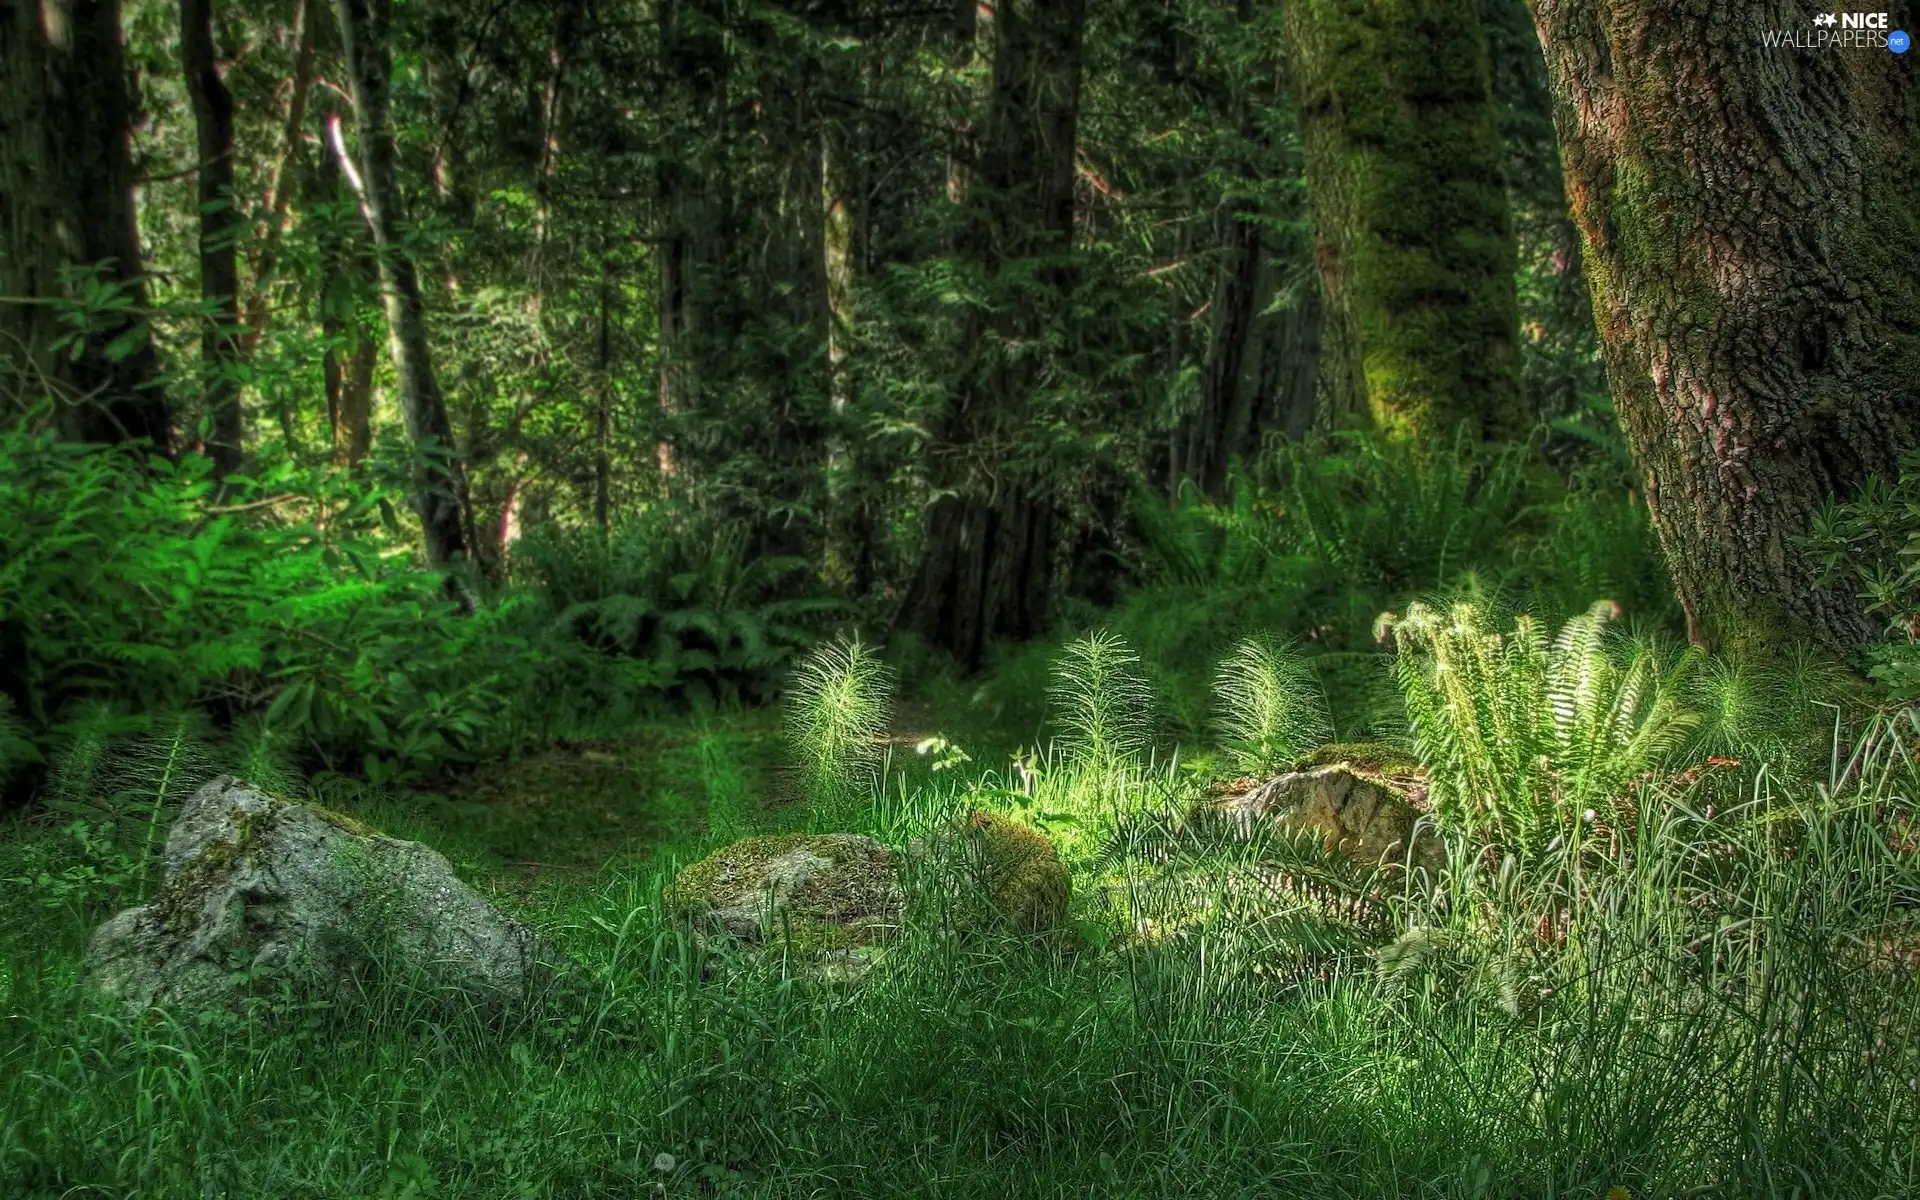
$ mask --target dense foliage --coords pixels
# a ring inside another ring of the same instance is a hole
[[[1793,155],[1710,134],[1635,75],[1610,111],[1633,135],[1561,155],[1574,99],[1615,85],[1541,32],[1610,0],[1362,5],[1334,0],[528,0],[110,0],[0,11],[0,1179],[6,1196],[1228,1195],[1487,1197],[1882,1196],[1920,1192],[1919,979],[1920,465],[1895,359],[1862,374],[1857,344],[1920,345],[1880,308],[1636,369],[1655,333],[1759,328],[1778,315],[1723,279],[1678,298],[1645,277],[1658,230],[1798,229],[1810,207],[1768,175]],[[351,999],[327,1001],[237,955],[233,1010],[126,1012],[85,969],[89,934],[119,909],[183,890],[161,853],[185,796],[223,772],[360,830],[421,840],[570,956],[565,987],[512,1015],[453,1012],[381,957]],[[824,834],[873,837],[902,906],[848,982],[791,939],[755,955],[663,899],[690,862],[731,874],[740,838],[792,849]],[[1740,96],[1758,87],[1718,26],[1611,48],[1622,72],[1672,69]],[[1780,295],[1914,295],[1912,275],[1826,277],[1869,238],[1839,205],[1819,272],[1782,253]],[[1670,144],[1727,149],[1711,198],[1642,153]],[[1307,816],[1231,808],[1305,777],[1345,788]],[[1765,86],[1860,108],[1805,61]],[[1881,112],[1858,178],[1911,159]],[[1742,391],[1777,367],[1807,384],[1787,399]],[[1380,854],[1343,822],[1400,821]]]

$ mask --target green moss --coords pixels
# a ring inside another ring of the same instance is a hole
[[[863,943],[847,927],[829,922],[805,919],[787,921],[774,931],[769,940],[773,944],[794,954],[808,955],[855,948]]]
[[[195,903],[210,890],[225,881],[252,844],[260,817],[241,809],[233,814],[233,836],[212,843],[184,863],[164,881],[156,893],[152,903],[162,925],[172,926],[189,915]]]
[[[988,921],[1011,933],[1045,932],[1064,923],[1071,894],[1071,875],[1046,836],[1024,825],[994,813],[978,811],[965,818],[962,830],[972,847],[989,907]]]
[[[696,923],[714,909],[737,904],[763,879],[768,864],[802,851],[832,862],[834,869],[813,873],[788,898],[767,938],[797,951],[810,952],[851,948],[868,942],[890,922],[872,920],[898,915],[897,864],[891,852],[869,840],[845,835],[759,835],[731,843],[683,869],[663,892],[663,904],[671,918]]]
[[[1408,778],[1421,770],[1418,760],[1406,751],[1384,743],[1337,743],[1321,747],[1297,759],[1292,766],[1295,771],[1337,765],[1352,767],[1357,773],[1391,780]]]
[[[384,836],[380,831],[353,817],[316,804],[307,803],[303,805],[328,823],[345,832],[358,837],[369,838],[376,838]]]
[[[1288,24],[1323,273],[1339,313],[1340,336],[1359,344],[1340,349],[1356,363],[1364,397],[1350,397],[1389,436],[1449,438],[1461,423],[1492,436],[1518,436],[1528,420],[1518,372],[1515,246],[1500,162],[1501,140],[1489,86],[1486,41],[1474,0],[1304,0],[1288,7]]]

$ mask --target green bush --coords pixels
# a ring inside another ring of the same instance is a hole
[[[1920,699],[1920,450],[1904,456],[1897,481],[1869,477],[1859,496],[1848,502],[1830,501],[1817,516],[1803,544],[1822,559],[1826,586],[1848,588],[1886,618],[1889,641],[1870,652],[1871,675],[1895,702],[1909,703]]]
[[[1607,627],[1618,611],[1606,600],[1566,623],[1551,643],[1537,620],[1522,614],[1508,635],[1491,631],[1474,606],[1460,603],[1444,614],[1417,603],[1390,627],[1398,649],[1397,672],[1421,758],[1428,771],[1433,812],[1443,827],[1524,857],[1535,854],[1589,810],[1608,811],[1634,781],[1671,762],[1700,718],[1682,706],[1682,682],[1696,661],[1692,651],[1671,663],[1649,646],[1610,639]]]
[[[283,467],[255,479],[232,479],[217,493],[206,460],[192,455],[175,464],[102,447],[69,445],[23,424],[0,435],[0,554],[0,687],[18,706],[10,762],[46,757],[70,736],[73,716],[93,701],[130,713],[203,710],[226,725],[252,715],[299,756],[318,766],[388,778],[419,773],[509,742],[546,718],[530,705],[543,663],[527,632],[524,600],[511,597],[468,614],[449,597],[444,576],[416,568],[381,519],[392,508],[381,492],[350,480]]]
[[[643,510],[607,530],[549,524],[531,529],[514,547],[513,576],[533,590],[553,630],[614,663],[631,678],[681,701],[769,700],[778,689],[787,663],[816,640],[824,620],[847,612],[843,602],[808,592],[803,558],[751,556],[745,528],[717,523],[670,504]]]

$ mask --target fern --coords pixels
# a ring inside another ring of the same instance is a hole
[[[1533,854],[1580,813],[1620,798],[1635,779],[1673,759],[1700,718],[1680,705],[1680,689],[1697,660],[1691,652],[1670,665],[1646,645],[1615,643],[1606,627],[1618,611],[1608,600],[1567,622],[1552,643],[1537,622],[1523,614],[1508,635],[1488,631],[1474,606],[1460,603],[1444,615],[1418,604],[1392,626],[1398,649],[1396,675],[1430,779],[1430,797],[1437,819],[1456,830],[1523,855]]]
[[[856,640],[836,640],[818,647],[800,663],[791,681],[786,713],[789,744],[798,761],[818,823],[831,824],[844,818],[853,797],[858,796],[880,762],[890,715],[892,682],[890,670],[864,645]]]
[[[1272,771],[1332,737],[1325,699],[1311,669],[1292,646],[1263,637],[1251,637],[1241,641],[1219,667],[1214,680],[1217,725],[1231,753],[1244,770]]]
[[[1064,733],[1063,744],[1076,765],[1095,774],[1135,767],[1146,746],[1151,723],[1152,694],[1139,670],[1139,657],[1122,638],[1098,629],[1064,647],[1053,666],[1049,698]]]

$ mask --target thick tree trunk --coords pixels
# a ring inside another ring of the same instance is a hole
[[[240,469],[244,435],[237,364],[239,325],[237,246],[240,219],[234,191],[233,102],[218,69],[212,0],[180,0],[180,39],[183,69],[195,116],[198,148],[199,255],[201,298],[209,309],[209,322],[202,334],[203,403],[211,425],[210,450],[217,477],[223,477]]]
[[[1464,423],[1476,436],[1517,437],[1528,424],[1518,375],[1515,251],[1502,172],[1499,127],[1489,92],[1487,48],[1475,0],[1293,0],[1286,7],[1286,29],[1325,299],[1326,371],[1339,409],[1364,416],[1390,437],[1447,439]]]
[[[1552,74],[1567,187],[1580,228],[1611,389],[1646,482],[1647,498],[1696,641],[1739,649],[1805,633],[1836,649],[1856,648],[1881,626],[1849,589],[1823,590],[1818,565],[1795,544],[1827,497],[1852,497],[1869,473],[1891,473],[1920,437],[1920,130],[1920,97],[1910,61],[1879,49],[1817,51],[1764,45],[1764,30],[1806,31],[1806,7],[1775,0],[1732,6],[1708,0],[1534,0],[1535,15]],[[1893,2],[1893,27],[1914,29],[1914,5]]]
[[[464,531],[465,483],[446,406],[433,370],[423,297],[415,266],[403,242],[404,212],[398,178],[397,153],[389,116],[390,0],[336,0],[361,151],[362,197],[377,249],[396,387],[416,457],[415,504],[422,522],[429,561],[439,565],[463,559],[468,551]]]
[[[1028,400],[1041,380],[1032,356],[1011,357],[991,347],[1033,341],[1058,313],[1038,292],[1062,293],[1071,284],[1065,260],[1072,242],[1084,0],[1005,0],[995,8],[993,82],[984,146],[967,194],[971,220],[961,240],[961,251],[995,276],[1016,260],[1038,260],[1040,289],[1024,286],[1013,301],[974,321],[966,343],[974,349],[936,452],[935,483],[948,493],[929,510],[920,565],[903,613],[908,625],[969,664],[977,664],[994,638],[1025,638],[1044,633],[1054,565],[1056,503],[1045,479],[1005,464],[1017,454]]]
[[[68,432],[84,440],[110,442],[146,437],[163,454],[170,450],[169,410],[156,382],[160,360],[144,326],[145,295],[133,197],[129,136],[131,94],[121,42],[120,4],[115,0],[0,0],[0,358],[0,393],[28,405],[54,393],[70,403],[61,413]],[[60,281],[61,270],[105,264],[103,281],[120,286],[134,311],[104,317],[87,332],[77,355],[53,348],[65,330],[55,304],[72,296]]]

